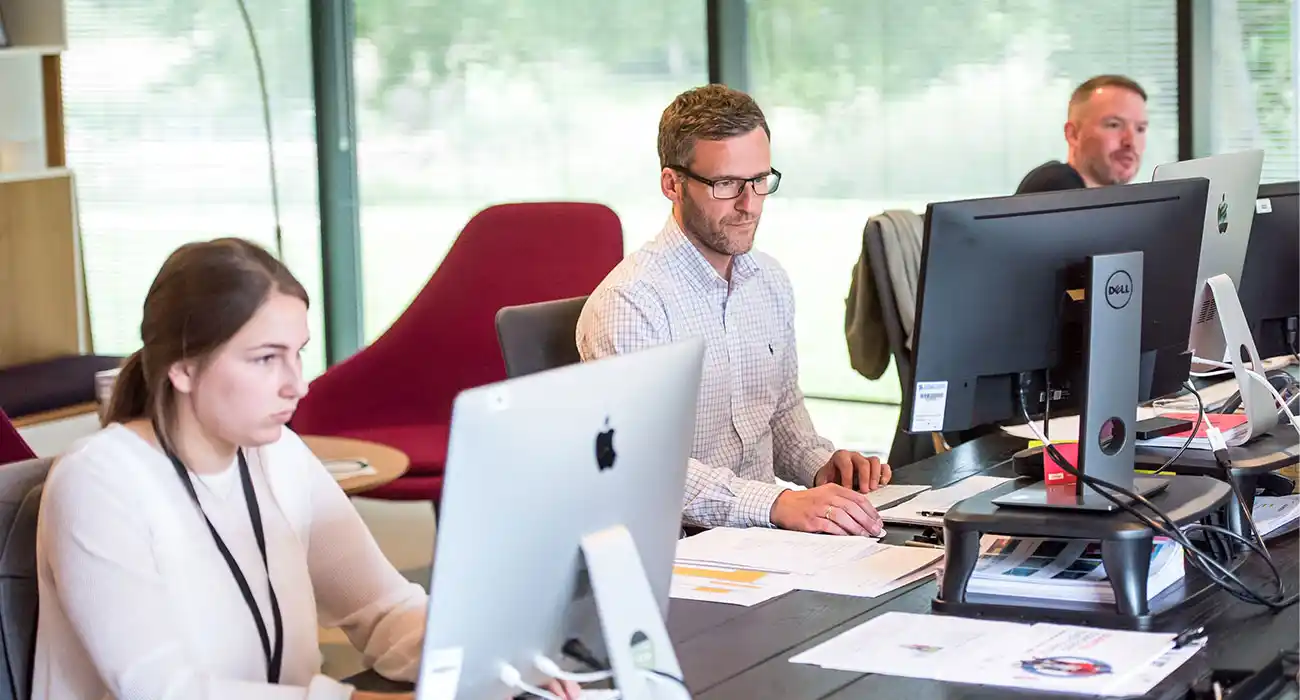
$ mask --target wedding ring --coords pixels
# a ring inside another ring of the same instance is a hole
[[[824,519],[830,520],[831,518],[831,512],[834,506],[828,506],[824,515]]]

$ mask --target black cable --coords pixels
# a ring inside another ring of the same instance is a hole
[[[1044,446],[1045,451],[1062,469],[1153,530],[1182,546],[1186,561],[1203,573],[1219,587],[1235,597],[1249,603],[1263,605],[1275,611],[1283,609],[1300,599],[1296,595],[1278,600],[1263,595],[1249,586],[1212,556],[1202,551],[1191,542],[1182,531],[1165,513],[1143,496],[1079,471],[1067,461],[1049,440]],[[1219,528],[1210,531],[1243,543],[1253,550],[1256,544],[1235,533]],[[1126,501],[1121,501],[1105,489],[1113,491],[1148,509],[1163,522],[1159,523]],[[1025,417],[1029,419],[1025,393],[1020,391],[1020,408]],[[1279,576],[1276,582],[1279,598],[1284,592],[1283,584]]]
[[[1256,551],[1264,558],[1279,580],[1280,576],[1268,550],[1263,537],[1253,517],[1252,508],[1246,507],[1246,501],[1232,473],[1231,460],[1226,448],[1213,450],[1213,454],[1218,465],[1223,471],[1225,479],[1229,484],[1244,516],[1245,520],[1259,547]]]
[[[1220,526],[1202,524],[1204,523],[1193,523],[1183,527],[1182,531],[1202,531],[1215,534],[1221,537],[1229,537],[1237,534]],[[1280,581],[1281,575],[1279,570],[1264,546],[1252,540],[1245,540],[1244,543],[1253,551],[1263,557],[1276,578]]]
[[[1153,472],[1152,476],[1158,475],[1170,467],[1180,459],[1194,441],[1203,424],[1205,413],[1203,400],[1200,394],[1189,380],[1184,385],[1193,395],[1197,403],[1196,419],[1193,429],[1179,450],[1159,468]]]
[[[645,669],[655,675],[669,680],[680,686],[686,693],[689,698],[690,695],[690,690],[683,679],[677,677],[669,673],[656,669]]]
[[[1217,585],[1235,597],[1252,604],[1284,607],[1295,600],[1277,602],[1268,600],[1241,581],[1233,572],[1229,571],[1216,559],[1198,549],[1169,518],[1166,514],[1144,497],[1115,485],[1079,472],[1051,445],[1048,449],[1051,458],[1066,471],[1072,474],[1117,506],[1136,518],[1154,531],[1176,542],[1183,547],[1187,560],[1196,568],[1201,571]],[[1148,508],[1165,523],[1161,525],[1128,503],[1120,500],[1102,489],[1108,488]],[[1252,546],[1250,542],[1235,533],[1225,530],[1220,533]]]
[[[611,663],[598,658],[581,640],[572,637],[563,644],[561,652],[586,666],[592,672],[608,671],[611,669]],[[652,668],[642,669],[657,676],[673,681],[680,686],[690,695],[690,691],[684,680],[661,670]]]
[[[596,672],[609,670],[611,665],[608,661],[598,658],[580,639],[570,638],[563,645],[561,650],[563,654],[585,665],[589,671]]]
[[[1051,445],[1048,453],[1063,469],[1072,474],[1113,503],[1138,519],[1150,528],[1181,545],[1184,549],[1190,563],[1205,574],[1217,585],[1236,597],[1250,603],[1268,606],[1275,604],[1284,606],[1296,601],[1270,601],[1249,587],[1232,572],[1228,571],[1217,559],[1199,550],[1166,514],[1146,498],[1103,480],[1079,472]],[[1162,526],[1126,502],[1119,500],[1102,488],[1108,488],[1147,508],[1164,522]],[[1237,534],[1220,528],[1216,534],[1243,542],[1250,548],[1254,545]]]
[[[587,667],[591,671],[607,671],[611,669],[610,662],[598,658],[586,644],[582,644],[582,640],[576,638],[567,640],[559,650],[566,656]],[[657,669],[640,669],[661,678],[665,678],[681,686],[681,690],[686,692],[686,697],[690,697],[690,688],[686,686],[686,681],[671,674]]]
[[[268,155],[268,161],[273,213],[275,226],[274,233],[277,258],[283,261],[284,255],[277,173],[272,125],[266,77],[259,45],[253,25],[245,0],[236,0],[250,44],[256,69],[260,94]]]

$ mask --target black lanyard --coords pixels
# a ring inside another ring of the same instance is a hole
[[[251,478],[249,468],[242,449],[237,451],[241,481],[254,533],[266,571],[275,635],[274,650],[265,623],[246,579],[228,548],[203,510],[186,467],[172,451],[163,444],[163,450],[173,465],[184,486],[205,520],[216,545],[226,562],[247,605],[257,627],[267,664],[267,678],[269,683],[279,684],[283,652],[283,626],[280,608],[269,574],[269,566],[260,510]],[[160,435],[155,426],[155,434]]]

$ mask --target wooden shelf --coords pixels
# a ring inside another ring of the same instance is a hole
[[[21,183],[67,176],[71,172],[66,168],[60,167],[36,171],[24,172],[14,172],[12,173],[0,172],[0,185],[15,183]]]
[[[35,45],[33,46],[12,46],[0,48],[0,60],[24,56],[56,56],[64,53],[65,47],[58,45]]]
[[[66,173],[62,178],[48,178],[0,186],[0,208],[5,214],[0,220],[0,299],[4,300],[0,317],[0,367],[40,361],[56,356],[82,353],[81,331],[80,274],[76,236],[72,176]]]
[[[0,13],[10,45],[0,49],[0,313],[0,368],[90,351],[76,215],[74,174],[66,167],[61,76],[61,57],[68,43],[65,0],[0,0]]]
[[[42,47],[66,45],[67,41],[66,9],[64,0],[0,0],[0,15],[4,18],[6,33],[11,44],[20,47]]]

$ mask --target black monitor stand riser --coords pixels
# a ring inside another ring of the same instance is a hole
[[[1147,584],[1154,531],[1079,480],[1074,484],[1011,483],[964,501],[948,510],[944,520],[946,563],[938,597],[933,602],[934,611],[963,615],[1046,619],[1123,628],[1147,629],[1161,613],[1180,607],[1203,594],[1212,586],[1191,573],[1180,583],[1148,603]],[[1084,367],[1077,468],[1083,473],[1148,497],[1179,526],[1209,518],[1220,520],[1231,493],[1227,484],[1214,478],[1195,476],[1135,477],[1134,430],[1138,397],[1142,307],[1142,256],[1141,252],[1093,256],[1088,260],[1084,305]],[[978,560],[982,533],[1032,538],[1087,539],[1101,542],[1103,564],[1115,595],[1114,606],[1053,601],[1046,610],[1042,601],[968,594],[966,586]]]

